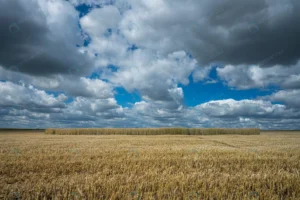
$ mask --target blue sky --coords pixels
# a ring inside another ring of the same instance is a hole
[[[300,96],[300,68],[297,30],[300,29],[297,19],[299,14],[295,11],[299,6],[295,0],[288,3],[280,2],[258,1],[237,3],[232,0],[226,2],[198,1],[183,2],[178,0],[155,1],[99,0],[86,0],[52,1],[36,4],[37,0],[26,2],[18,1],[14,4],[8,1],[1,3],[1,23],[5,29],[0,29],[1,34],[0,77],[0,106],[0,127],[5,128],[90,127],[162,127],[171,126],[194,127],[257,127],[263,129],[299,129],[300,107],[298,100]],[[20,11],[16,13],[8,12],[10,7],[14,7]]]

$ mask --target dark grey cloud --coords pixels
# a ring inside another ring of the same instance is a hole
[[[72,8],[74,12],[67,11],[68,3],[61,1],[56,1],[57,4],[61,4],[62,7],[52,9],[59,9],[53,12],[44,7],[48,1],[45,1],[43,6],[36,1],[31,0],[27,1],[15,0],[2,0],[0,3],[0,44],[0,65],[4,66],[6,69],[17,70],[24,73],[40,76],[47,76],[53,74],[70,74],[77,75],[89,72],[92,66],[92,62],[87,55],[79,52],[75,44],[82,44],[82,40],[80,37],[80,30],[78,24],[77,12]],[[61,18],[56,12],[63,12]],[[67,27],[63,23],[69,23]]]
[[[217,61],[233,65],[244,64],[252,65],[258,64],[264,67],[270,66],[278,64],[285,65],[295,64],[300,59],[300,41],[299,36],[300,28],[299,24],[300,12],[300,2],[296,0],[284,1],[266,1],[260,0],[248,1],[226,0],[224,1],[211,1],[205,5],[202,0],[198,4],[203,12],[205,9],[205,14],[197,21],[197,28],[194,28],[194,37],[198,38],[198,43],[190,43],[190,50],[200,62],[206,64],[212,61]]]
[[[134,5],[126,14],[122,23],[124,25],[134,24],[133,31],[129,28],[123,26],[121,30],[129,41],[142,48],[154,49],[166,54],[180,50],[184,50],[192,54],[197,60],[201,66],[205,66],[213,62],[220,62],[226,64],[239,65],[243,64],[248,65],[260,64],[263,68],[278,64],[286,66],[295,64],[299,59],[300,55],[299,38],[300,27],[297,22],[300,17],[300,2],[296,0],[284,0],[280,1],[260,0],[247,1],[231,0],[215,0],[217,1],[205,0],[200,1],[194,0],[186,1],[176,0],[169,0],[167,1],[160,1],[156,3],[131,1],[129,2]],[[156,4],[162,10],[157,11]],[[150,13],[146,16],[142,13]]]

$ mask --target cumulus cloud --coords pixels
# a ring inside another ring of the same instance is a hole
[[[268,99],[275,102],[281,102],[285,103],[288,106],[292,108],[300,108],[300,100],[299,102],[300,95],[300,91],[299,89],[296,89],[292,90],[283,90],[276,92],[269,96],[263,97],[264,99]]]
[[[119,22],[121,18],[120,14],[118,10],[115,6],[105,6],[105,7],[97,9],[92,10],[89,14],[82,18],[81,21],[82,26],[87,33],[92,37],[95,37],[103,35],[107,30],[109,28],[113,28],[117,27]]]
[[[104,99],[109,98],[114,96],[113,85],[102,80],[98,79],[92,79],[84,77],[79,77],[56,75],[57,76],[44,77],[34,76],[4,69],[0,67],[0,80],[8,80],[13,82],[17,82],[26,83],[32,85],[41,90],[56,91],[56,92],[63,91],[66,95],[76,97],[78,96]]]
[[[269,101],[257,100],[244,100],[238,101],[231,99],[224,100],[212,101],[196,106],[207,115],[215,117],[243,117],[266,118],[283,118],[281,117],[292,118],[299,117],[300,113],[293,110],[288,109],[285,105],[277,104],[273,104]]]
[[[112,82],[123,87],[130,92],[134,91],[135,89],[139,90],[142,96],[146,96],[153,100],[161,100],[170,101],[175,99],[178,100],[183,97],[183,94],[177,95],[173,95],[178,91],[176,88],[179,83],[186,85],[190,83],[188,78],[190,74],[195,68],[196,64],[196,60],[192,59],[183,51],[171,53],[167,57],[163,57],[156,54],[137,50],[132,53],[129,59],[125,61],[121,68],[110,77],[107,78]]]
[[[83,77],[81,77],[81,78],[77,80],[77,82],[72,79],[62,80],[60,78],[60,88],[64,89],[69,95],[73,96],[88,97],[92,98],[105,99],[113,97],[114,94],[112,85],[99,79],[90,79]]]
[[[35,111],[36,112],[56,112],[60,109],[66,107],[64,102],[68,98],[63,94],[61,94],[56,97],[53,95],[47,94],[44,90],[39,90],[30,85],[27,88],[25,85],[21,85],[15,84],[11,82],[0,82],[0,94],[1,92],[0,100],[0,104],[2,108],[9,107],[18,108]]]
[[[207,66],[205,67],[199,67],[194,70],[193,75],[193,80],[194,82],[203,81],[209,78],[209,74],[212,69],[212,66]]]
[[[295,65],[289,66],[276,65],[272,67],[267,68],[263,68],[256,65],[252,66],[240,65],[236,66],[230,65],[226,65],[223,67],[219,67],[216,69],[218,75],[228,86],[239,89],[263,88],[271,86],[278,86],[282,88],[295,89],[299,88],[300,82],[300,62],[297,62]]]
[[[76,97],[72,102],[67,104],[68,97],[63,94],[59,94],[56,96],[49,94],[42,90],[37,89],[30,85],[28,86],[21,84],[15,84],[11,82],[0,82],[0,89],[1,95],[0,99],[1,111],[0,117],[3,122],[1,125],[5,125],[10,127],[8,121],[22,120],[28,127],[32,125],[36,124],[35,119],[46,120],[43,123],[39,122],[40,125],[48,126],[57,127],[62,123],[64,125],[68,125],[79,126],[78,121],[86,125],[90,126],[97,121],[122,118],[124,115],[123,108],[117,104],[116,100],[110,95],[105,99],[102,93],[97,96],[88,98],[84,97]],[[58,124],[54,123],[58,122]]]

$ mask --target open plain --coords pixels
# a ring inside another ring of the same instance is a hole
[[[273,131],[263,132],[259,135],[146,135],[47,135],[42,132],[23,132],[3,131],[0,134],[0,199],[277,199],[300,199],[300,132],[271,132]]]

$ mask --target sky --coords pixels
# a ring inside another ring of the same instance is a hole
[[[300,129],[300,23],[300,0],[214,0],[68,0],[0,0],[0,128],[23,128],[118,127],[122,128],[137,127],[210,127],[241,128],[254,127],[267,130],[282,129]]]

